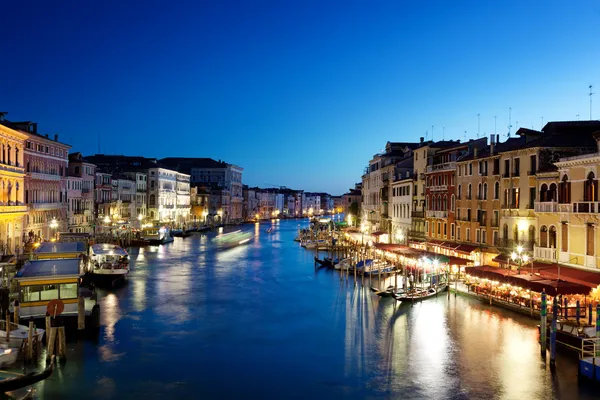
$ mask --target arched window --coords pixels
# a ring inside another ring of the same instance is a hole
[[[548,198],[548,188],[547,184],[543,183],[540,189],[540,202],[543,202],[550,201]]]
[[[472,193],[472,185],[470,184],[469,183],[468,188],[467,199],[471,199]]]
[[[437,210],[441,210],[441,195],[438,195],[437,200]]]
[[[540,246],[546,248],[544,247],[548,247],[548,236],[547,227],[544,225],[543,224],[540,228]]]
[[[462,185],[458,185],[458,191],[457,198],[460,199],[461,199],[462,191]]]
[[[445,211],[447,211],[447,195],[444,195],[442,206],[442,210]]]
[[[494,199],[498,200],[499,198],[499,182],[495,182],[494,187]]]
[[[477,199],[479,200],[483,199],[482,192],[482,187],[481,183],[478,184],[477,195]]]
[[[584,201],[588,201],[592,202],[597,201],[598,197],[598,192],[597,181],[593,172],[590,171],[584,184]]]
[[[570,203],[571,201],[571,184],[567,175],[564,175],[560,184],[559,193],[559,202],[564,204],[565,203]]]
[[[552,183],[549,188],[548,192],[547,193],[547,201],[552,201],[556,202],[557,200],[557,187],[556,183]]]
[[[426,202],[425,207],[427,210],[431,210],[431,205],[429,200],[429,196],[426,196]]]
[[[488,187],[487,183],[484,183],[483,188],[483,199],[486,200],[487,200],[487,197]]]
[[[556,248],[557,240],[557,231],[555,226],[551,226],[550,228],[549,237],[549,247],[552,248]]]
[[[535,243],[535,227],[532,225],[530,225],[528,235],[528,241],[531,249],[533,247]]]
[[[455,212],[455,196],[454,193],[451,197],[451,211]]]

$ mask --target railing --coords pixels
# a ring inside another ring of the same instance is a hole
[[[411,213],[411,217],[414,218],[424,218],[425,214],[423,211],[414,211],[412,212]]]
[[[34,203],[30,204],[31,208],[37,210],[45,210],[63,208],[63,203],[55,202],[53,203]]]
[[[518,209],[519,207],[517,205],[513,204],[502,204],[501,208],[504,209]]]
[[[427,172],[434,172],[439,171],[452,170],[456,169],[456,162],[447,162],[447,163],[432,165],[427,166]]]
[[[558,212],[563,213],[571,213],[573,208],[573,207],[571,203],[558,203]]]
[[[440,185],[436,186],[432,186],[428,189],[433,192],[442,191],[447,191],[448,187],[447,185]]]
[[[546,213],[554,213],[558,212],[558,203],[554,202],[542,202],[536,201],[534,204],[534,210],[535,212]]]
[[[556,248],[550,248],[534,246],[534,258],[537,259],[547,260],[553,262],[557,262],[558,260],[558,253]]]
[[[426,216],[429,218],[447,218],[448,214],[448,211],[431,210],[427,210],[426,212]]]
[[[50,180],[59,181],[61,180],[61,176],[47,173],[31,172],[29,172],[30,177],[33,179],[46,180]]]
[[[23,212],[27,212],[27,206],[25,205],[11,205],[7,206],[0,206],[0,213],[12,213]]]
[[[599,213],[600,211],[600,203],[598,202],[574,202],[572,208],[572,212],[575,213]]]
[[[18,173],[22,174],[24,173],[24,169],[25,168],[16,166],[4,164],[0,164],[0,170],[3,171]]]

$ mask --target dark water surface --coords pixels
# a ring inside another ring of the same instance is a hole
[[[446,295],[411,306],[398,307],[392,299],[380,299],[369,291],[340,281],[339,274],[326,270],[314,272],[313,253],[300,248],[293,240],[299,221],[277,222],[275,234],[264,233],[270,224],[243,227],[256,232],[255,239],[248,245],[218,252],[209,241],[216,233],[176,239],[172,244],[131,250],[132,271],[127,285],[114,291],[101,293],[102,326],[97,343],[89,340],[69,343],[67,362],[59,367],[52,377],[38,385],[39,398],[60,399],[281,398],[302,398],[505,399],[597,398],[589,387],[580,386],[577,381],[576,358],[569,354],[559,354],[555,377],[540,358],[537,340],[536,321],[462,296]]]

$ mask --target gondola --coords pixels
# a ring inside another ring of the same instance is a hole
[[[383,290],[373,287],[370,288],[375,294],[381,297],[394,297],[395,293],[395,287],[393,286],[388,286],[388,288]]]
[[[42,371],[38,373],[31,373],[24,375],[22,375],[11,378],[0,380],[0,393],[4,393],[17,390],[34,384],[47,378],[52,375],[54,367],[55,361],[55,357],[53,354],[50,364]]]
[[[316,263],[320,265],[322,267],[333,268],[337,263],[338,265],[339,261],[338,259],[332,259],[327,257],[322,260],[320,259],[315,256],[314,258],[315,262]]]
[[[403,302],[410,302],[421,301],[433,297],[449,288],[446,284],[441,284],[436,287],[431,287],[427,289],[420,289],[418,288],[410,290],[408,292],[401,294],[394,294],[394,298],[399,301]]]

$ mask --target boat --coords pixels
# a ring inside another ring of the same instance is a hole
[[[564,347],[581,352],[583,341],[587,339],[596,338],[596,329],[594,325],[590,325],[582,321],[578,324],[573,320],[557,319],[556,330],[556,343]],[[550,338],[550,322],[547,325],[547,335],[546,337],[549,342]],[[538,333],[540,330],[540,325],[538,325]]]
[[[326,240],[322,239],[321,240],[311,241],[309,241],[305,242],[301,245],[307,249],[312,249],[323,250],[328,248],[328,243]]]
[[[15,347],[11,347],[4,343],[0,343],[0,367],[4,367],[13,364],[17,361],[20,352],[20,348]]]
[[[95,244],[90,247],[87,269],[91,274],[93,281],[98,284],[108,284],[113,285],[116,281],[125,279],[129,272],[129,266],[128,253],[119,246],[105,243],[103,244]]]
[[[443,292],[448,289],[448,286],[444,283],[440,284],[435,287],[431,287],[427,289],[423,289],[419,288],[413,289],[401,294],[394,294],[394,298],[399,301],[404,302],[408,302],[421,301],[435,296],[439,293]]]
[[[143,229],[142,234],[142,239],[147,240],[150,245],[156,245],[165,244],[171,242],[174,240],[170,233],[170,229],[164,226],[162,227],[148,227]]]
[[[14,349],[20,349],[24,342],[28,337],[29,328],[26,326],[11,322],[10,325],[11,328],[10,333],[10,337],[8,341],[6,339],[6,321],[2,320],[4,321],[0,321],[0,342],[7,347],[4,348],[4,350],[11,348]],[[34,331],[34,335],[37,335],[37,340],[41,342],[45,331],[42,329],[37,329]],[[0,345],[0,351],[3,351],[2,345]]]
[[[221,234],[216,236],[213,241],[218,247],[223,248],[229,248],[244,244],[249,243],[253,237],[253,233],[247,231],[237,230],[237,231]]]
[[[72,259],[56,259],[34,260],[27,261],[16,274],[14,279],[18,282],[18,297],[20,304],[20,317],[24,319],[33,318],[43,319],[46,315],[48,301],[56,299],[61,300],[64,305],[64,309],[60,316],[64,317],[78,317],[78,298],[83,296],[86,307],[86,315],[94,313],[94,309],[98,309],[95,294],[85,287],[85,282],[81,277],[85,269],[82,262],[78,257]],[[23,332],[23,337],[26,337],[26,332]],[[23,326],[24,331],[28,328]]]
[[[191,236],[193,231],[192,230],[174,229],[175,230],[171,230],[171,236],[174,237],[181,237],[183,238]]]
[[[394,271],[394,267],[392,264],[388,264],[377,262],[375,262],[368,266],[363,267],[365,276],[366,275],[381,275],[389,273],[391,273]]]
[[[323,267],[325,267],[332,268],[339,263],[339,259],[334,259],[327,257],[322,260],[315,256],[314,258],[315,262],[316,263]]]
[[[389,287],[383,290],[373,287],[369,288],[377,295],[381,297],[394,297],[396,288],[393,286],[387,286]]]
[[[50,363],[43,371],[36,373],[31,373],[23,375],[21,374],[14,374],[17,376],[11,376],[10,378],[0,379],[0,393],[5,393],[14,391],[30,386],[47,378],[52,375],[54,368],[55,360],[55,356],[53,355]]]

